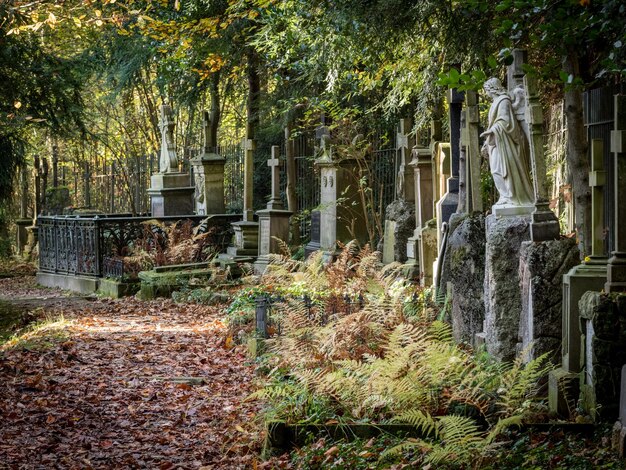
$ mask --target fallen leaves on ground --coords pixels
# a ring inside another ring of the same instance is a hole
[[[168,300],[146,302],[128,298],[119,300],[98,300],[90,302],[68,302],[63,314],[69,321],[67,338],[51,343],[44,349],[10,348],[0,352],[0,467],[125,468],[139,467],[164,469],[183,468],[243,468],[256,466],[259,436],[253,421],[257,405],[244,400],[251,390],[254,373],[241,347],[224,348],[225,327],[220,319],[223,308],[173,304]],[[29,295],[45,296],[47,290],[38,289],[28,282],[16,285],[15,297],[22,297],[27,287]],[[2,296],[7,297],[6,282]]]

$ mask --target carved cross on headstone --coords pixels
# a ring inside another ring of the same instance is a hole
[[[279,146],[272,146],[271,151],[271,158],[267,160],[267,165],[271,170],[271,197],[267,205],[267,209],[283,209],[283,205],[280,196],[280,162],[279,155],[280,153]]]
[[[175,125],[172,114],[171,106],[163,104],[161,108],[160,128],[162,136],[161,147],[161,151],[159,163],[159,170],[161,173],[174,172],[178,172],[178,159],[176,154],[176,150],[174,142],[174,131]]]

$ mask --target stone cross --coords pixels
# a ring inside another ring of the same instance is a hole
[[[272,146],[271,151],[271,158],[267,160],[267,165],[271,170],[271,197],[267,205],[267,209],[278,209],[282,210],[284,207],[280,195],[280,173],[279,146]]]
[[[560,238],[560,229],[558,220],[549,207],[549,189],[547,181],[544,148],[543,123],[543,114],[539,99],[536,78],[525,74],[523,80],[525,95],[525,120],[527,125],[530,153],[531,170],[533,178],[533,186],[535,202],[535,209],[532,215],[532,221],[530,226],[531,240],[535,242],[539,241],[554,240]]]
[[[619,292],[626,292],[626,202],[623,196],[622,188],[626,188],[626,95],[614,95],[615,105],[615,129],[611,131],[611,151],[614,155],[614,228],[614,250],[611,254],[607,267],[607,281],[605,288],[606,293]]]
[[[591,143],[591,170],[589,174],[589,185],[592,190],[591,196],[592,226],[591,255],[585,264],[605,264],[607,260],[604,254],[604,241],[605,237],[604,232],[604,189],[606,177],[604,169],[604,148],[602,139],[593,139]]]
[[[409,134],[412,124],[410,119],[400,119],[399,124],[399,130],[396,135],[396,145],[398,153],[398,169],[396,185],[396,194],[398,199],[402,199],[408,202],[414,202],[415,198],[413,170],[409,167],[409,153],[412,143]]]
[[[174,132],[175,124],[171,107],[169,105],[163,104],[161,107],[161,113],[159,126],[162,134],[161,149],[159,164],[159,172],[163,173],[178,172],[178,159],[176,154],[176,150],[174,142]]]
[[[254,159],[255,141],[247,137],[243,139],[242,146],[244,150],[244,187],[243,216],[243,221],[253,222],[253,198],[254,176]]]

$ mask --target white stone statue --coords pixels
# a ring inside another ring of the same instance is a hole
[[[168,105],[163,104],[161,107],[160,128],[162,135],[161,149],[159,163],[159,169],[160,173],[169,173],[178,171],[178,160],[176,152],[176,148],[174,142],[174,132],[175,124],[171,107]]]
[[[488,129],[480,135],[486,138],[483,148],[488,153],[490,169],[500,197],[495,206],[526,206],[534,203],[534,196],[532,183],[530,177],[530,156],[528,142],[522,126],[516,117],[512,98],[507,92],[497,78],[491,78],[485,82],[484,87],[487,94],[493,101],[489,111],[488,120]]]

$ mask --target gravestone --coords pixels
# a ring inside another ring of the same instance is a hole
[[[413,145],[414,140],[409,134],[411,123],[410,119],[400,119],[396,140],[397,154],[399,163],[396,181],[396,199],[386,207],[383,243],[383,263],[387,264],[395,261],[403,263],[407,260],[407,239],[413,235],[415,224],[415,188],[414,171],[408,160],[408,151]]]
[[[415,229],[412,236],[407,241],[407,266],[406,275],[410,278],[419,278],[421,286],[431,286],[433,281],[433,264],[436,258],[437,248],[436,223],[429,223],[433,221],[434,209],[434,196],[432,148],[424,148],[417,145],[412,150],[412,160],[409,164],[413,169],[414,173],[415,211],[416,218]]]
[[[447,281],[446,290],[452,293],[451,300],[451,319],[453,335],[456,341],[471,344],[474,340],[474,335],[482,331],[485,307],[483,295],[485,256],[485,218],[482,212],[482,200],[480,190],[480,172],[479,119],[477,92],[467,91],[461,117],[459,190],[459,202],[456,213],[449,218],[449,236],[446,249],[441,280],[441,286]]]
[[[580,388],[579,377],[585,359],[581,353],[581,339],[579,302],[584,293],[590,290],[599,292],[604,286],[607,274],[606,259],[604,255],[604,198],[605,172],[603,166],[603,140],[594,138],[591,143],[591,170],[589,177],[592,201],[592,254],[583,263],[570,269],[563,277],[562,286],[562,323],[561,366],[549,374],[549,404],[551,411],[567,417],[570,413],[571,402],[577,400]]]
[[[254,152],[256,145],[254,140],[249,138],[244,138],[242,143],[244,150],[244,193],[243,220],[231,224],[234,231],[234,243],[227,248],[227,256],[232,260],[251,260],[258,256],[259,226],[258,222],[254,222],[253,201],[253,190],[254,182],[253,178],[254,164]]]
[[[543,129],[543,114],[538,98],[537,85],[534,77],[523,76],[523,88],[518,88],[521,97],[524,101],[525,129],[530,146],[530,157],[533,174],[533,187],[535,206],[530,227],[531,241],[523,243],[520,258],[520,280],[522,292],[522,308],[519,333],[521,350],[528,352],[526,359],[531,360],[545,353],[550,353],[552,362],[559,362],[562,332],[561,323],[562,277],[573,267],[578,264],[579,252],[574,240],[567,238],[560,239],[559,223],[555,215],[549,208],[546,182]]]
[[[162,136],[159,164],[159,172],[151,176],[151,187],[147,190],[151,200],[151,214],[155,217],[178,215],[188,215],[193,213],[193,197],[194,187],[190,185],[190,174],[178,171],[178,160],[174,140],[174,132],[175,124],[171,107],[163,104],[161,108],[160,120],[159,124]]]
[[[321,193],[320,198],[320,247],[328,260],[335,254],[337,241],[346,243],[353,239],[358,240],[362,245],[368,241],[363,211],[360,210],[360,202],[358,194],[358,167],[353,158],[346,158],[339,160],[333,159],[332,149],[330,145],[330,137],[326,134],[322,136],[320,157],[314,162],[320,172]]]
[[[208,111],[203,113],[203,125],[204,137],[203,148],[199,155],[191,160],[191,164],[193,168],[195,187],[195,210],[197,215],[222,214],[225,212],[224,195],[224,173],[225,159],[216,153],[216,144],[212,139],[210,130],[211,124]]]
[[[312,253],[321,249],[320,241],[321,237],[320,233],[321,215],[320,211],[316,210],[311,212],[310,239],[309,243],[305,247],[305,258],[311,255]]]
[[[258,252],[259,256],[254,264],[255,272],[262,275],[270,262],[269,254],[281,253],[281,248],[278,240],[281,240],[288,244],[289,240],[289,219],[293,212],[285,210],[280,195],[280,173],[279,146],[273,146],[271,150],[271,157],[266,164],[271,168],[271,196],[266,209],[257,212],[259,222],[259,238],[258,242],[259,250]]]
[[[597,421],[613,421],[618,418],[621,371],[626,361],[626,295],[622,294],[614,295],[588,291],[582,296],[579,307],[583,336],[581,342],[584,347],[584,367],[582,375],[580,401],[582,408]]]

